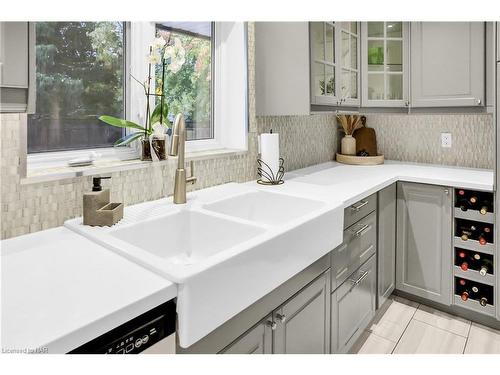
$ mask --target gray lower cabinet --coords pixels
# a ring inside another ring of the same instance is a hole
[[[329,271],[327,271],[290,300],[273,312],[273,320],[276,324],[273,337],[273,353],[278,354],[326,354],[330,352],[330,340],[329,336],[330,328],[330,288]]]
[[[452,293],[451,289],[452,261],[452,198],[451,189],[440,186],[412,183],[399,182],[397,189],[397,260],[396,289],[440,303],[450,305]]]
[[[276,309],[267,317],[236,340],[220,353],[226,354],[326,354],[330,352],[330,270],[327,270],[283,304]]]
[[[378,294],[377,305],[379,309],[395,289],[396,257],[396,211],[397,185],[395,183],[383,189],[378,194],[378,207],[377,211],[378,217],[378,233],[377,256],[377,282]]]
[[[272,331],[273,323],[271,314],[243,335],[235,342],[221,352],[221,354],[272,354]]]
[[[485,22],[412,22],[410,26],[411,94],[411,107],[476,107],[485,105]]]
[[[376,280],[376,258],[374,254],[370,259],[348,278],[331,296],[332,311],[331,324],[331,353],[347,353],[353,344],[359,337],[363,331],[375,315],[377,287]]]

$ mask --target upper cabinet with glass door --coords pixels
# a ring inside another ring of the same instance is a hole
[[[366,22],[361,24],[362,46],[362,102],[364,107],[405,107],[409,106],[408,97],[409,68],[408,59],[409,47],[408,36],[409,30],[408,23],[400,22]]]
[[[339,101],[342,106],[360,106],[360,78],[359,61],[360,57],[359,42],[359,34],[360,26],[358,22],[338,22],[337,26],[339,30],[340,40],[341,60],[339,66],[340,73],[339,78]]]
[[[311,104],[316,105],[339,106],[360,106],[359,94],[360,88],[359,59],[360,55],[359,46],[359,22],[310,22],[310,52],[311,60],[310,64],[311,78]]]

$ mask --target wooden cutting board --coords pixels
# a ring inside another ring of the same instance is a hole
[[[368,152],[369,156],[377,156],[377,147],[376,134],[374,128],[362,127],[354,132],[353,136],[356,140],[356,156],[360,151],[364,150]]]

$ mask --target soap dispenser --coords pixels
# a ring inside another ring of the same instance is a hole
[[[102,189],[101,181],[104,179],[110,179],[111,177],[107,177],[94,177],[92,191],[84,194],[83,197],[83,224],[93,226],[111,226],[123,218],[123,203],[110,203],[110,189]]]

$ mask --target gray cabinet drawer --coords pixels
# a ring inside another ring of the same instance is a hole
[[[376,200],[377,198],[376,193],[370,196],[359,201],[351,205],[344,210],[344,229],[349,227],[370,213],[376,209]]]
[[[373,212],[355,224],[344,230],[343,239],[343,243],[332,251],[331,263],[332,277],[332,290],[334,290],[353,272],[362,264],[370,258],[376,251],[377,243],[377,221],[376,212]]]
[[[332,295],[331,349],[333,353],[344,353],[348,352],[352,345],[357,339],[375,315],[376,291],[376,257],[373,256],[365,263],[344,282]]]

